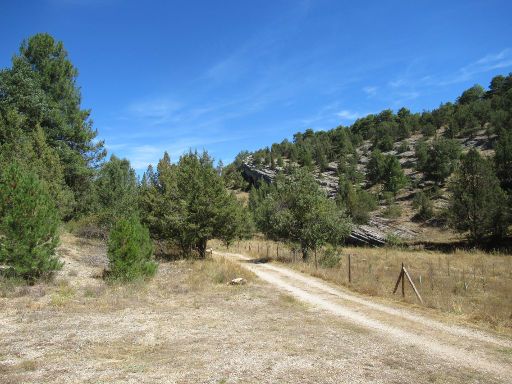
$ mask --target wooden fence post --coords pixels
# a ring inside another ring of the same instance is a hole
[[[395,294],[401,281],[403,282],[403,262],[402,265],[399,275],[399,276],[395,285],[393,292],[393,294]]]
[[[351,254],[348,254],[348,276],[349,282],[350,284],[352,280],[351,277]]]
[[[404,273],[404,265],[402,262],[402,280],[401,287],[402,293],[402,297],[405,298],[405,283],[404,279],[405,280],[403,275]]]
[[[317,258],[317,251],[315,247],[314,253],[315,269],[318,269]]]
[[[405,297],[405,279],[406,277],[412,287],[415,294],[421,303],[423,304],[423,301],[417,289],[405,267],[403,263],[402,262],[400,273],[397,281],[394,288],[393,293],[394,295],[396,292],[399,284],[401,283],[402,296]]]

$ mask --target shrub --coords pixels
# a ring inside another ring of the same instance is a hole
[[[400,206],[394,202],[387,206],[383,212],[383,214],[386,218],[395,219],[399,218],[402,214],[402,210]]]
[[[46,276],[61,268],[62,264],[55,255],[55,249],[58,243],[59,214],[45,184],[41,182],[34,174],[23,169],[18,164],[11,164],[0,174],[0,264],[4,264],[8,267],[7,274],[28,280],[32,280]]]
[[[341,255],[337,252],[336,248],[331,246],[327,246],[322,256],[320,257],[319,262],[320,265],[325,268],[332,268],[336,267],[339,263],[341,258]]]
[[[358,224],[363,224],[367,223],[370,217],[370,212],[374,211],[377,207],[377,201],[373,195],[357,186],[352,185],[344,176],[340,176],[338,186],[338,192],[336,198],[336,202],[341,208],[346,210],[348,214],[352,217],[353,221]]]
[[[148,225],[154,238],[161,240],[166,240],[180,246],[185,257],[195,250],[201,258],[206,258],[207,241],[213,238],[222,238],[226,244],[245,236],[250,228],[245,210],[227,190],[221,177],[213,166],[213,161],[207,153],[190,152],[181,157],[177,164],[171,164],[169,155],[165,152],[163,158],[158,162],[156,175],[150,167],[144,175],[141,185],[140,202],[143,219]]]
[[[105,227],[100,224],[100,217],[96,214],[90,214],[71,221],[66,224],[66,226],[69,231],[77,236],[90,239],[97,239],[106,240],[108,237],[108,233]]]
[[[157,269],[157,264],[152,260],[153,250],[152,243],[149,234],[149,230],[141,224],[139,219],[135,214],[127,218],[121,219],[116,223],[110,233],[108,241],[108,256],[110,267],[108,277],[115,280],[130,281],[139,278],[150,277],[154,275]]]
[[[425,193],[420,191],[415,194],[413,202],[413,207],[418,211],[416,217],[422,220],[427,220],[433,217],[434,213],[433,204],[431,198]]]
[[[407,142],[406,141],[402,141],[398,147],[397,150],[398,153],[403,153],[409,150],[409,146]]]
[[[399,247],[405,244],[402,238],[398,235],[394,233],[388,233],[386,236],[386,244],[392,247]]]

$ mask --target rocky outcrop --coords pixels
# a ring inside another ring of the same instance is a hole
[[[251,157],[248,157],[242,164],[242,173],[245,179],[254,185],[257,185],[259,182],[264,181],[271,184],[276,176],[277,172],[268,168],[261,168],[253,165]]]

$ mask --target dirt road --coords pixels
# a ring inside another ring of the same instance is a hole
[[[396,344],[398,348],[410,348],[411,353],[420,350],[432,359],[437,359],[461,368],[476,370],[501,380],[512,380],[512,340],[473,329],[444,323],[418,314],[411,310],[378,303],[333,286],[319,279],[293,271],[285,267],[267,263],[253,263],[248,256],[231,253],[215,252],[216,255],[235,260],[257,275],[261,279],[272,285],[277,289],[284,291],[302,301],[339,317],[343,320],[368,329]]]

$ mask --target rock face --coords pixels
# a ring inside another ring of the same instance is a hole
[[[259,168],[253,165],[252,161],[252,157],[248,157],[242,164],[242,170],[244,178],[252,184],[255,185],[259,182],[264,181],[271,184],[276,176],[277,172],[268,168]]]

